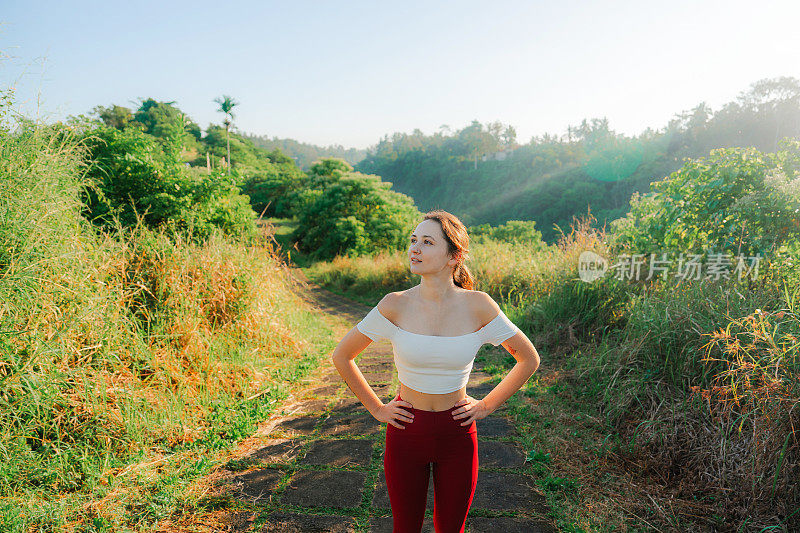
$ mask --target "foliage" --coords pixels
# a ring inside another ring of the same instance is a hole
[[[309,179],[309,187],[317,189],[324,189],[331,184],[335,183],[345,174],[353,171],[353,167],[344,160],[337,158],[324,158],[313,163],[308,173]]]
[[[297,210],[298,198],[298,193],[306,187],[306,177],[294,163],[291,159],[276,150],[268,155],[269,161],[259,163],[258,168],[250,174],[243,178],[242,192],[249,197],[252,208],[258,213],[268,217],[291,218]]]
[[[184,483],[207,473],[216,462],[215,452],[251,434],[293,383],[305,376],[330,349],[327,331],[310,321],[305,305],[292,291],[273,249],[265,239],[238,240],[214,228],[200,244],[150,229],[140,223],[99,233],[83,218],[81,198],[87,154],[84,133],[96,131],[95,124],[43,125],[20,119],[15,131],[0,126],[0,457],[0,524],[3,531],[153,530],[154,520],[177,509]],[[165,164],[155,141],[133,128],[111,132],[103,125],[98,136],[116,149],[130,148],[142,181],[163,179]],[[124,158],[124,153],[106,149],[106,162]],[[224,227],[210,212],[198,216]],[[196,207],[214,212],[213,201]]]
[[[396,249],[405,247],[408,234],[421,215],[407,196],[391,191],[391,184],[382,182],[379,177],[353,172],[345,172],[346,167],[336,161],[322,162],[314,168],[315,177],[310,178],[322,188],[305,191],[298,196],[298,217],[299,223],[294,236],[301,250],[314,259],[328,259],[338,255],[369,255],[380,249]]]
[[[164,138],[169,135],[168,130],[172,130],[177,122],[182,125],[182,130],[189,134],[187,138],[181,138],[185,145],[181,148],[198,149],[201,132],[200,128],[175,106],[173,102],[159,102],[151,98],[142,99],[138,109],[134,113],[129,108],[115,104],[109,107],[97,106],[93,109],[93,113],[99,117],[105,125],[121,130],[132,127],[158,138]]]
[[[706,249],[751,255],[771,253],[786,240],[800,235],[800,174],[794,173],[795,163],[800,154],[800,142],[785,142],[786,149],[776,154],[764,154],[753,148],[735,148],[712,150],[709,157],[686,161],[683,167],[663,180],[652,184],[652,192],[644,197],[635,194],[631,201],[631,210],[625,217],[612,223],[619,247],[646,254],[665,249],[675,252],[700,252]]]
[[[159,102],[150,98],[143,99],[139,108],[134,112],[123,106],[113,105],[108,107],[97,106],[92,110],[106,126],[120,130],[134,128],[153,137],[165,152],[174,151],[176,160],[197,167],[198,171],[210,163],[212,172],[219,173],[227,169],[221,168],[222,158],[232,159],[230,174],[236,177],[236,184],[242,188],[249,187],[259,198],[253,202],[253,208],[260,213],[271,199],[275,204],[277,199],[268,195],[275,188],[271,182],[289,183],[303,175],[292,158],[285,155],[276,147],[267,150],[254,144],[253,139],[223,126],[211,124],[207,127],[204,135],[199,126],[170,102]],[[214,100],[230,112],[237,103],[231,97]],[[226,112],[225,122],[231,123],[228,117],[234,114]],[[267,182],[264,187],[260,187],[261,180]],[[230,143],[230,155],[227,149]],[[288,206],[292,202],[283,202]]]
[[[484,238],[488,238],[506,242],[517,243],[525,242],[541,248],[546,246],[542,239],[541,233],[536,227],[535,221],[529,221],[511,220],[497,227],[493,227],[488,224],[470,227],[469,230],[470,237],[477,241]]]
[[[763,152],[778,152],[780,139],[800,136],[800,81],[792,77],[759,80],[733,101],[714,112],[704,103],[689,111],[679,113],[667,125],[656,131],[649,128],[638,135],[630,137],[615,133],[605,118],[593,118],[568,127],[565,135],[544,135],[531,138],[528,143],[507,142],[500,127],[473,123],[455,132],[443,125],[439,132],[427,135],[418,130],[386,136],[355,166],[357,171],[378,175],[393,183],[395,190],[413,197],[422,210],[440,207],[458,213],[465,223],[498,225],[510,220],[536,220],[546,242],[553,243],[559,238],[555,225],[566,228],[574,216],[590,208],[602,225],[624,216],[633,195],[648,192],[651,182],[661,179],[680,168],[684,159],[703,157],[715,148],[752,147]]]
[[[134,121],[138,123],[143,132],[153,136],[162,138],[167,136],[167,130],[176,122],[180,122],[184,120],[184,115],[179,109],[172,105],[176,102],[158,102],[151,98],[144,100],[134,114]]]
[[[93,110],[107,126],[116,128],[121,130],[128,126],[134,119],[134,115],[129,108],[114,104],[114,105],[108,107],[98,106]]]
[[[191,231],[198,239],[207,236],[213,227],[219,227],[230,234],[245,235],[254,232],[252,212],[247,197],[241,195],[234,181],[214,174],[206,175],[190,172],[178,159],[171,136],[163,140],[169,151],[165,151],[154,137],[135,129],[120,130],[103,125],[87,131],[83,140],[86,151],[86,177],[92,184],[86,193],[87,215],[93,221],[107,226],[115,224],[115,218],[124,226],[135,225],[140,213],[145,223],[154,227],[165,226],[175,231]]]

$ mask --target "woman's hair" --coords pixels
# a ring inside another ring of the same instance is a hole
[[[427,212],[424,216],[424,220],[435,220],[439,222],[444,236],[448,244],[448,254],[453,255],[457,252],[461,252],[461,258],[453,270],[453,280],[455,285],[468,290],[474,290],[475,278],[464,264],[468,254],[469,238],[466,228],[459,218],[449,212],[439,209]]]

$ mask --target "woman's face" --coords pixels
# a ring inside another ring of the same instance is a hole
[[[409,259],[411,272],[415,274],[425,274],[438,272],[444,269],[452,270],[457,261],[447,254],[448,246],[438,221],[432,220],[425,220],[416,226],[409,239]]]

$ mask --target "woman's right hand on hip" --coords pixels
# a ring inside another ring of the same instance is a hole
[[[397,422],[413,422],[413,413],[402,408],[403,407],[413,408],[413,405],[405,400],[394,398],[389,402],[381,406],[373,415],[378,421],[388,423],[400,429],[406,429]]]

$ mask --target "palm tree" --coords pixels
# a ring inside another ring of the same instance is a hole
[[[223,95],[221,98],[219,97],[213,100],[220,105],[219,109],[217,111],[225,113],[226,117],[224,123],[226,127],[227,155],[227,164],[228,176],[230,173],[230,168],[231,164],[230,153],[229,128],[232,123],[232,120],[235,116],[232,111],[233,107],[239,104],[231,97],[227,95]]]

